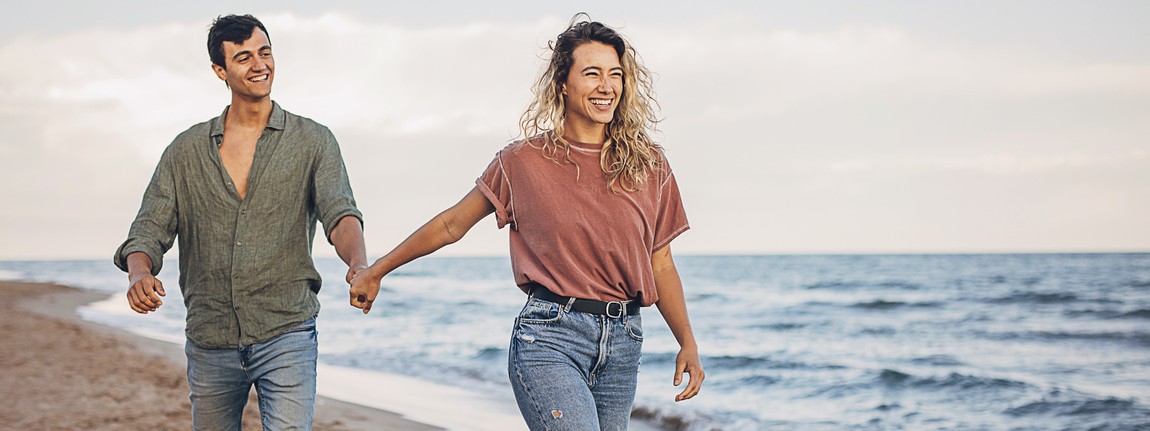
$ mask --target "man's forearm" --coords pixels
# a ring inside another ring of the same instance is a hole
[[[362,226],[360,221],[357,217],[351,216],[345,216],[339,222],[331,234],[331,240],[339,256],[349,267],[366,266],[367,262]]]
[[[151,275],[153,267],[151,258],[145,252],[133,252],[127,256],[126,260],[128,269],[128,273],[129,279],[133,279],[136,275]]]

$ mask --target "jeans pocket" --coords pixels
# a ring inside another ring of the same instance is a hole
[[[534,324],[549,323],[555,322],[562,318],[563,313],[559,304],[554,303],[535,298],[530,298],[521,311],[518,317],[520,323]]]
[[[624,322],[628,336],[638,341],[643,341],[643,332],[641,315],[637,314],[627,316],[624,320]]]

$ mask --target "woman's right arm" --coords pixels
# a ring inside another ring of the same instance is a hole
[[[457,242],[479,221],[495,211],[494,207],[476,186],[455,205],[434,217],[413,233],[393,250],[382,257],[369,267],[357,273],[353,279],[350,291],[350,301],[352,306],[363,310],[364,315],[369,312],[380,288],[380,282],[383,277],[395,269],[413,260],[431,253],[449,244]]]

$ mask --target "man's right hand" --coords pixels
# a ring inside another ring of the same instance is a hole
[[[162,304],[160,297],[167,296],[160,280],[149,273],[134,275],[130,277],[130,285],[127,293],[127,297],[129,304],[134,311],[141,314],[146,314],[149,312],[155,312]]]

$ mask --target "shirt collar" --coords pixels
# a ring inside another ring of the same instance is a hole
[[[286,119],[286,112],[274,101],[272,101],[273,107],[266,128],[270,128],[276,130],[284,130]],[[224,131],[224,127],[227,111],[231,108],[229,104],[220,115],[212,120],[210,128],[210,136],[214,137],[223,135]]]

